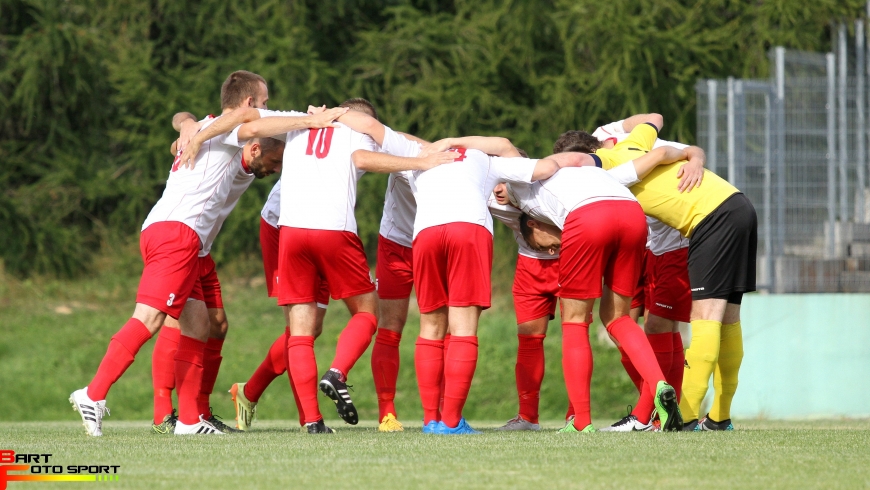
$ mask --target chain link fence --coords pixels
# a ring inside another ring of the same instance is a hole
[[[723,80],[700,80],[696,86],[698,113],[698,144],[707,151],[709,168],[742,190],[755,205],[759,218],[758,289],[778,293],[801,292],[870,292],[870,191],[867,177],[870,172],[867,156],[869,102],[867,97],[870,68],[866,63],[864,24],[857,20],[851,35],[844,24],[838,27],[835,53],[812,53],[773,48],[770,53],[773,75],[770,80],[729,79]]]

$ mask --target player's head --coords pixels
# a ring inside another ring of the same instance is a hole
[[[251,173],[257,178],[263,178],[267,176],[280,171],[282,166],[285,143],[275,138],[264,137],[266,138],[256,138],[248,142],[245,146],[244,151],[246,163]]]
[[[371,102],[363,98],[352,98],[343,102],[340,106],[353,110],[364,113],[378,120],[378,117],[375,108]]]
[[[571,130],[564,133],[558,138],[554,144],[553,153],[574,152],[593,153],[603,146],[598,139],[586,132],[581,130]]]
[[[560,229],[554,225],[536,220],[525,214],[520,215],[520,228],[522,236],[531,248],[537,251],[544,252],[554,255],[558,253],[561,247],[562,239],[562,233]]]
[[[251,72],[240,70],[230,74],[223,84],[221,90],[221,109],[224,110],[242,107],[267,108],[268,94],[268,89],[265,79],[261,76]]]
[[[529,158],[529,156],[526,151],[518,147],[515,147],[515,148],[523,158]]]

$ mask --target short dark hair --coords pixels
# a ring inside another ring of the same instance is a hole
[[[531,245],[530,240],[532,234],[532,230],[528,223],[530,219],[533,219],[528,215],[524,213],[520,215],[520,230],[523,237],[527,244]]]
[[[515,148],[520,154],[523,158],[529,158],[529,156],[526,151],[518,147],[515,147]]]
[[[343,102],[340,106],[353,110],[364,113],[374,118],[379,120],[376,110],[372,103],[366,99],[362,98],[352,98]]]
[[[556,141],[553,148],[553,153],[572,152],[593,153],[602,146],[601,142],[596,138],[587,132],[580,130],[571,130],[562,134]]]
[[[266,84],[265,78],[257,74],[243,70],[239,70],[230,74],[223,84],[221,90],[221,110],[238,108],[247,97],[257,97],[260,83]]]
[[[285,142],[275,138],[269,137],[262,137],[258,139],[261,150],[261,154],[264,155],[270,154],[277,151],[283,153],[285,145]]]

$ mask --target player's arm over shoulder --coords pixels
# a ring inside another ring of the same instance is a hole
[[[663,118],[660,114],[652,113],[633,116],[623,121],[623,127],[629,132],[629,136],[619,144],[622,146],[648,151],[652,150],[658,137],[658,135],[663,126]]]

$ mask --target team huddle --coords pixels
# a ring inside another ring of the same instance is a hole
[[[519,413],[499,430],[539,430],[539,398],[544,371],[544,339],[558,302],[561,308],[563,373],[569,398],[565,427],[558,432],[595,432],[589,411],[593,361],[589,337],[595,299],[600,299],[599,318],[622,355],[622,361],[640,396],[631,413],[603,431],[733,430],[729,414],[743,353],[739,311],[743,293],[754,291],[758,220],[751,203],[738,189],[706,169],[703,149],[657,138],[664,121],[659,114],[639,114],[598,128],[595,132],[567,131],[556,140],[552,155],[534,160],[504,138],[471,136],[429,142],[380,124],[374,106],[364,99],[350,99],[337,108],[309,107],[307,113],[267,110],[267,82],[259,75],[240,70],[229,75],[221,90],[222,115],[201,120],[182,112],[172,120],[181,137],[171,146],[175,156],[164,193],[143,223],[140,244],[144,265],[133,315],[113,337],[92,381],[69,397],[89,435],[101,436],[108,391],[132,363],[139,349],[157,333],[152,365],[155,433],[220,434],[250,430],[260,396],[274,379],[287,373],[302,425],[311,434],[332,433],[318,407],[318,389],[331,399],[344,422],[357,425],[359,417],[348,390],[347,377],[374,339],[370,362],[379,406],[379,431],[403,431],[394,403],[399,367],[399,349],[413,288],[420,311],[420,332],[415,344],[414,365],[423,414],[422,431],[428,434],[477,434],[462,415],[478,360],[478,324],[481,311],[490,307],[494,217],[512,229],[519,250],[513,289],[519,345],[516,366]],[[217,378],[227,326],[215,264],[209,252],[222,224],[254,179],[282,172],[261,212],[260,237],[268,292],[284,310],[286,326],[250,379],[229,389],[236,407],[236,427],[230,427],[211,413],[210,398]],[[354,216],[357,180],[366,172],[389,173],[373,282]],[[314,351],[330,297],[343,301],[352,316],[340,334],[330,368],[320,377]],[[699,412],[712,375],[715,394],[709,414]],[[677,322],[691,322],[691,345],[685,352]]]

